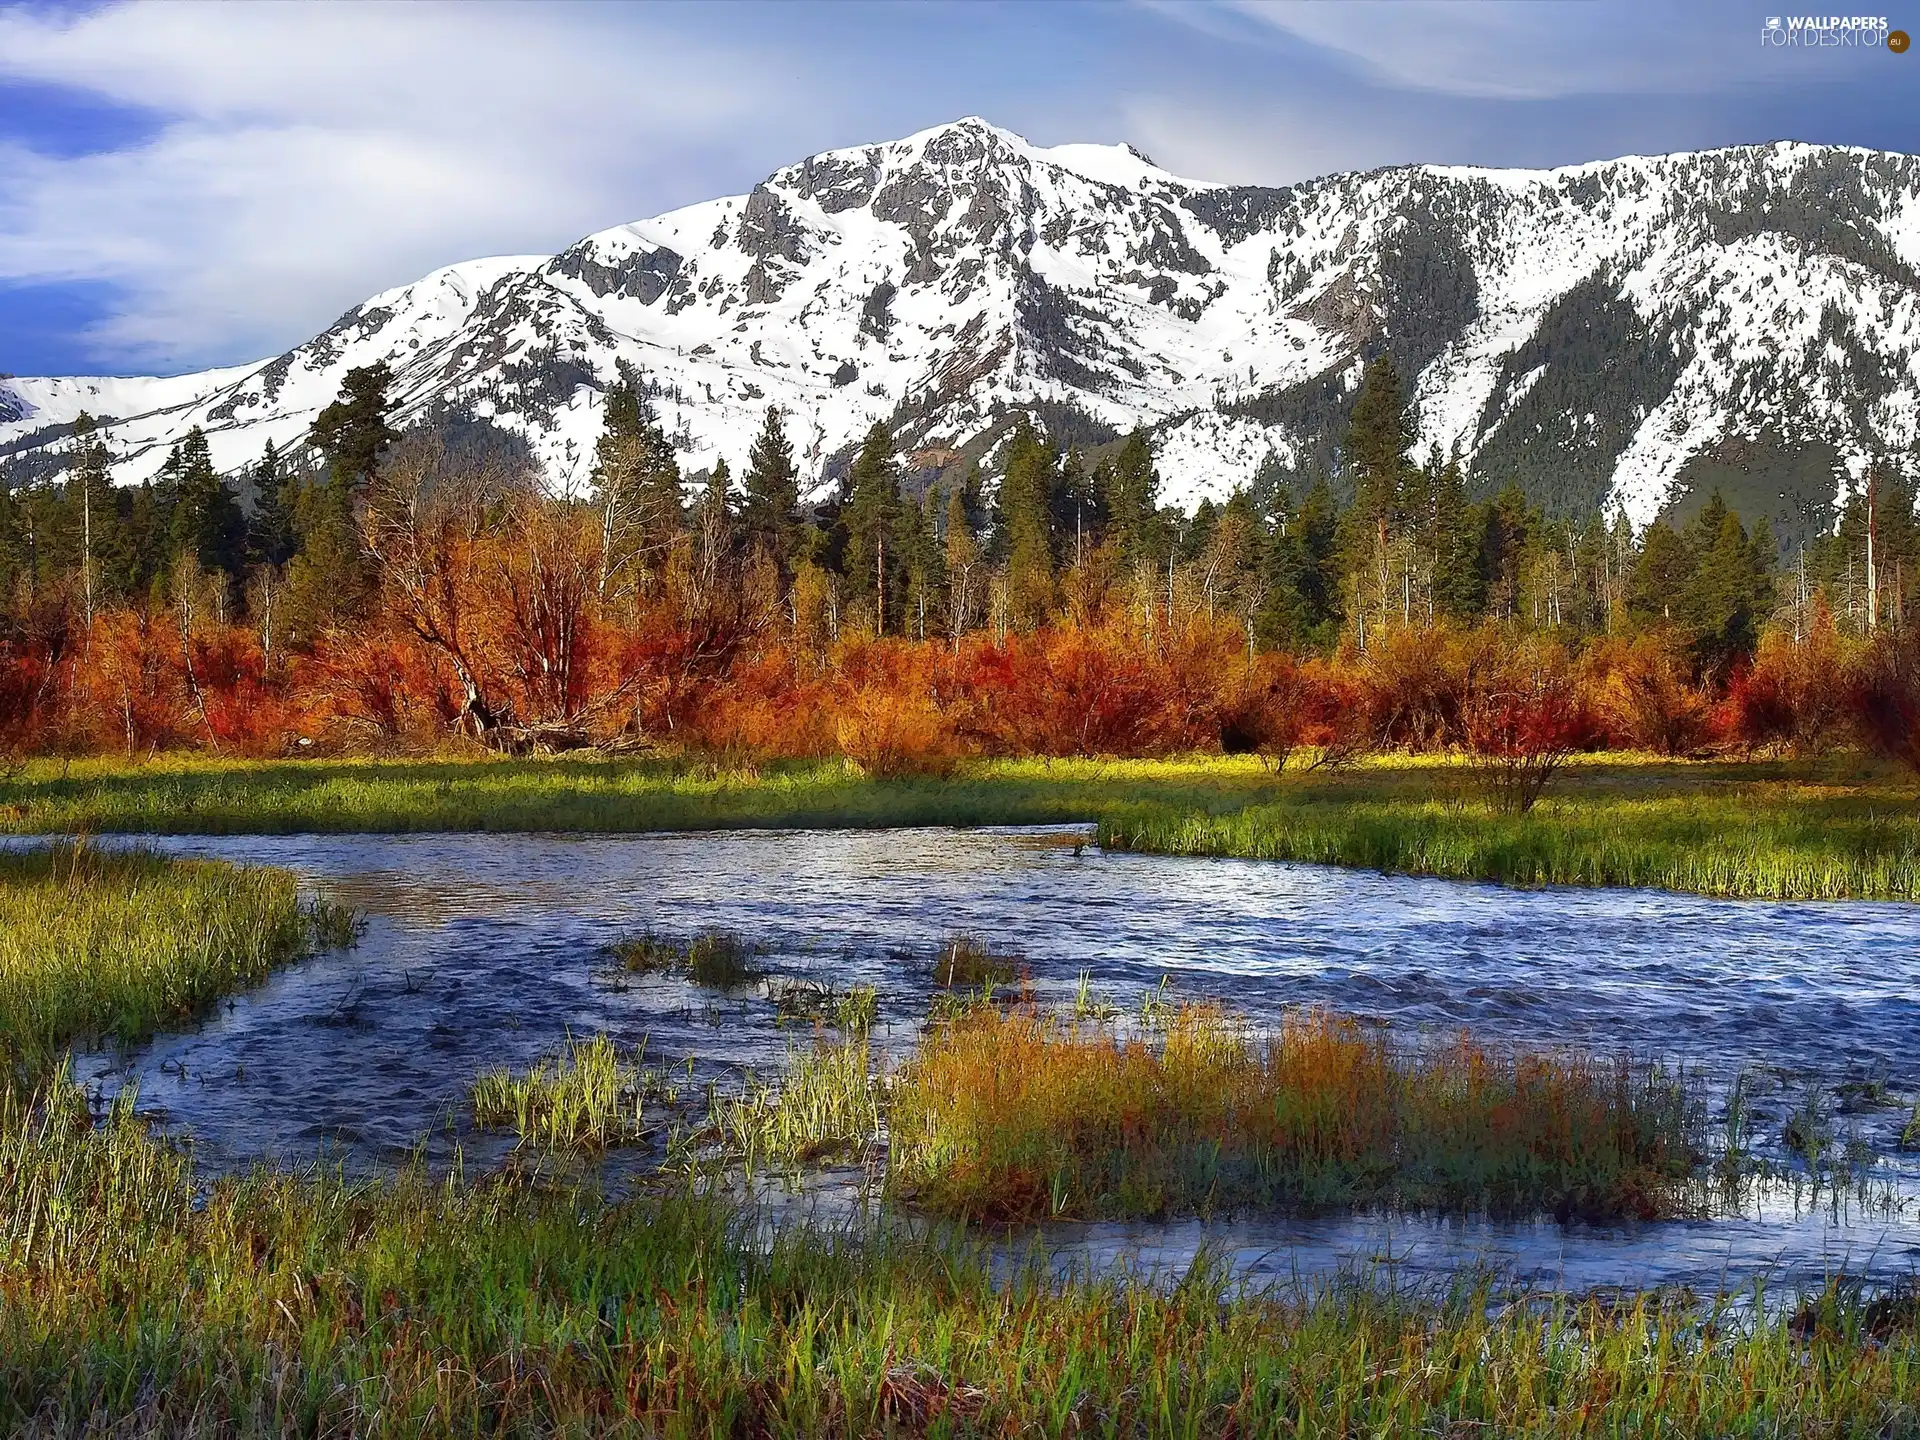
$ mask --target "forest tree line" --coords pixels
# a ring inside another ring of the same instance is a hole
[[[1680,753],[1723,744],[1814,749],[1875,729],[1864,687],[1897,661],[1920,590],[1920,524],[1907,480],[1878,466],[1828,534],[1790,557],[1713,495],[1685,524],[1547,516],[1514,487],[1475,499],[1457,457],[1412,454],[1406,398],[1393,361],[1367,367],[1332,475],[1249,487],[1188,514],[1161,503],[1161,476],[1143,430],[1088,454],[1059,446],[1022,415],[995,450],[997,484],[973,466],[916,470],[875,423],[826,497],[809,503],[782,412],[771,408],[736,477],[725,460],[689,480],[637,373],[611,387],[587,493],[554,494],[522,441],[468,415],[397,428],[384,365],[352,371],[293,457],[271,447],[240,477],[219,474],[199,430],[183,438],[152,481],[116,487],[100,432],[83,418],[64,474],[0,494],[0,742],[15,751],[200,746],[242,753],[433,744],[457,733],[501,749],[675,744],[746,754],[849,752],[883,768],[979,752],[1076,753],[1394,745],[1502,746],[1530,725],[1481,701],[1495,693],[1565,710],[1557,744],[1623,744]]]

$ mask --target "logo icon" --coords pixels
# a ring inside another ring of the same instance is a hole
[[[1908,33],[1903,30],[1890,30],[1886,38],[1886,44],[1889,50],[1897,54],[1905,53],[1909,48],[1911,42]]]

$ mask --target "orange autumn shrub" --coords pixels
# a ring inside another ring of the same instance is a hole
[[[1804,636],[1797,642],[1789,630],[1771,629],[1763,635],[1752,665],[1733,677],[1727,694],[1728,730],[1748,751],[1775,750],[1805,758],[1828,752],[1844,738],[1850,723],[1848,686],[1844,678],[1852,667],[1828,609],[1816,599]]]
[[[1628,639],[1606,637],[1594,641],[1583,663],[1584,681],[1608,744],[1677,757],[1699,753],[1716,739],[1714,708],[1709,689],[1694,682],[1684,642],[1670,630],[1657,630]]]

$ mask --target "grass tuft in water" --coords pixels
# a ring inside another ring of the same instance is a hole
[[[762,977],[765,972],[755,961],[763,951],[735,931],[714,927],[682,939],[647,931],[615,941],[607,949],[626,969],[643,974],[677,974],[704,986],[719,989],[737,989]]]
[[[1663,1071],[1557,1055],[1498,1055],[1467,1040],[1397,1052],[1377,1028],[1313,1011],[1289,1017],[1276,1033],[1258,1034],[1218,1008],[1181,1004],[1158,1032],[1125,1038],[1108,1028],[979,1005],[949,1014],[895,1076],[890,1115],[889,1185],[895,1193],[937,1213],[978,1220],[1152,1216],[1251,1207],[1307,1210],[1364,1206],[1590,1217],[1657,1216],[1688,1208],[1704,1116],[1695,1087]]]
[[[843,991],[827,983],[805,979],[792,979],[769,984],[768,997],[781,1024],[810,1024],[831,1027],[852,1035],[868,1034],[877,1022],[879,1010],[877,992],[872,986],[855,986]]]
[[[982,937],[962,932],[941,942],[933,967],[933,981],[942,987],[964,990],[983,990],[1013,984],[1019,969],[1019,956],[993,950]]]
[[[504,1068],[486,1071],[474,1080],[469,1093],[475,1123],[483,1129],[511,1129],[523,1143],[556,1150],[600,1150],[647,1136],[644,1108],[649,1101],[672,1105],[679,1092],[662,1071],[644,1066],[644,1045],[636,1049],[631,1062],[623,1061],[609,1038],[599,1034],[585,1041],[568,1040],[556,1057],[538,1063],[519,1076]]]
[[[738,1095],[714,1094],[710,1125],[724,1151],[753,1169],[772,1164],[803,1163],[836,1156],[860,1155],[876,1144],[881,1132],[882,1110],[878,1084],[871,1073],[870,1047],[864,1033],[839,1041],[820,1040],[809,1048],[794,1050],[777,1085],[750,1079]]]

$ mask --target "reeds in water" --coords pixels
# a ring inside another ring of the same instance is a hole
[[[933,982],[943,987],[962,990],[987,990],[1014,983],[1019,969],[1018,956],[993,950],[983,938],[969,933],[959,933],[941,942],[933,967]]]
[[[681,975],[695,983],[715,989],[736,989],[762,977],[764,971],[756,962],[762,950],[736,932],[716,927],[703,930],[688,938],[676,938],[649,931],[614,941],[608,951],[628,970],[644,974],[661,973]]]
[[[472,1083],[469,1096],[475,1123],[483,1129],[512,1129],[523,1143],[556,1150],[598,1150],[646,1137],[645,1106],[651,1101],[671,1106],[679,1092],[662,1071],[644,1065],[644,1045],[636,1050],[631,1061],[622,1060],[612,1042],[602,1034],[583,1041],[568,1040],[559,1053],[518,1075],[504,1068],[486,1071]]]
[[[827,983],[804,979],[771,982],[767,993],[781,1023],[803,1023],[831,1027],[852,1035],[869,1033],[877,1022],[879,1009],[877,991],[872,986],[856,986],[841,990]]]
[[[1185,1005],[1173,1009],[1160,1032],[1124,1038],[1108,1028],[976,1005],[935,1026],[892,1085],[888,1186],[928,1210],[969,1219],[1023,1221],[1049,1217],[1147,1216],[1247,1207],[1312,1209],[1365,1206],[1597,1217],[1662,1215],[1684,1207],[1702,1147],[1703,1110],[1693,1087],[1663,1070],[1551,1055],[1500,1056],[1465,1039],[1398,1052],[1378,1029],[1316,1011],[1292,1016],[1273,1034],[1256,1034],[1216,1007]]]
[[[778,1083],[751,1081],[736,1095],[716,1094],[712,1100],[711,1129],[728,1155],[740,1160],[751,1169],[774,1163],[791,1164],[862,1153],[876,1143],[881,1132],[882,1110],[878,1083],[872,1074],[869,1044],[864,1033],[838,1042],[825,1040],[793,1051]]]

